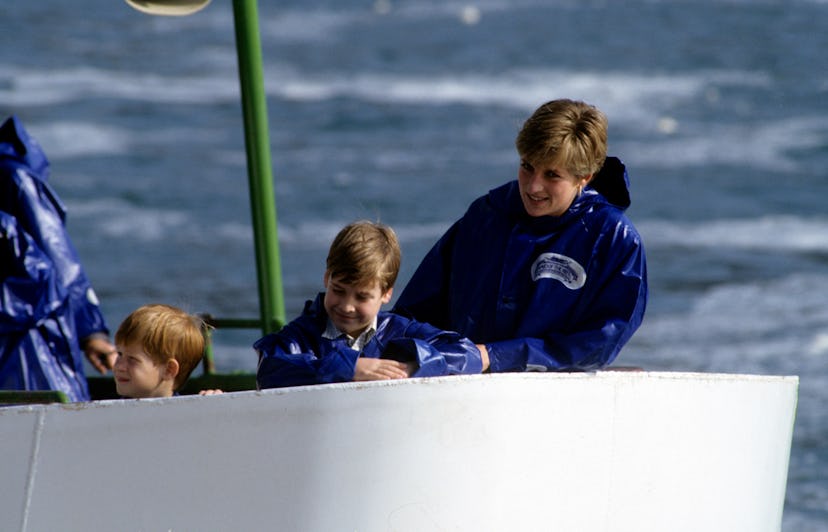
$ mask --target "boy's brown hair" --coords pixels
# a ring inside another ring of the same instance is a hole
[[[336,278],[346,283],[358,286],[367,285],[377,281],[382,292],[386,292],[394,286],[401,265],[401,253],[398,240],[393,230],[385,225],[368,221],[358,221],[348,225],[339,232],[332,243],[326,261],[326,274],[331,278]]]
[[[161,304],[151,304],[140,307],[131,313],[120,325],[115,335],[115,342],[124,346],[138,341],[145,352],[157,364],[164,364],[173,357],[179,364],[179,370],[172,389],[177,390],[186,382],[190,374],[202,359],[205,345],[202,319],[173,306]]]
[[[531,164],[548,163],[557,168],[563,168],[578,178],[596,174],[602,166],[606,158],[608,121],[605,115],[597,108],[584,102],[565,99],[560,99],[548,102],[540,106],[524,124],[516,139],[516,147],[520,156]]]

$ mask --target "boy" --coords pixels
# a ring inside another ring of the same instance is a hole
[[[472,342],[453,332],[446,331],[387,312],[380,312],[381,306],[390,301],[401,261],[400,247],[393,229],[381,224],[362,221],[350,224],[340,231],[330,247],[323,279],[326,291],[307,303],[302,315],[287,325],[280,332],[267,335],[253,344],[259,355],[257,381],[258,389],[334,382],[380,380],[482,372],[482,363],[479,352]]]
[[[122,322],[115,335],[117,355],[113,370],[117,392],[121,396],[129,398],[169,397],[185,383],[192,371],[202,359],[205,344],[201,320],[176,307],[160,304],[144,305],[134,311]]]

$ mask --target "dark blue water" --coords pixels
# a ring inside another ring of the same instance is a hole
[[[287,314],[297,315],[304,300],[320,289],[326,248],[339,227],[356,218],[381,219],[399,231],[405,257],[399,285],[403,286],[427,249],[474,197],[517,175],[513,139],[523,119],[544,100],[569,96],[599,105],[610,118],[610,151],[628,163],[634,188],[630,215],[646,240],[652,296],[644,324],[618,360],[649,369],[799,375],[801,381],[783,529],[792,532],[828,530],[828,175],[828,4],[824,1],[631,0],[622,2],[560,0],[422,1],[293,0],[261,3],[261,22]],[[0,5],[0,115],[17,114],[44,146],[53,164],[53,184],[69,207],[69,227],[113,328],[133,307],[159,300],[224,317],[256,317],[257,297],[230,1],[216,0],[205,10],[188,18],[151,18],[113,0],[4,0]],[[220,369],[253,369],[255,331],[218,335]]]

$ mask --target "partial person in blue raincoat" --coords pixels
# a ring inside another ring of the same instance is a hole
[[[474,201],[462,218],[452,225],[425,257],[396,303],[394,311],[445,329],[454,330],[474,341],[481,351],[484,367],[492,372],[599,369],[609,365],[642,322],[648,296],[645,255],[641,237],[623,211],[630,205],[629,182],[624,165],[615,157],[607,157],[607,119],[599,109],[582,102],[563,99],[542,104],[525,123],[515,142],[520,161],[517,180],[508,182]]]
[[[0,288],[2,292],[2,308],[0,312],[0,389],[19,390],[61,390],[73,401],[89,400],[89,394],[82,361],[84,352],[96,369],[103,372],[111,368],[116,356],[115,349],[110,341],[108,328],[91,285],[85,274],[65,227],[65,207],[48,183],[49,163],[38,142],[29,135],[16,117],[10,117],[0,128]]]
[[[303,313],[276,333],[267,335],[253,344],[259,355],[257,381],[258,389],[339,382],[395,379],[482,372],[482,364],[479,351],[472,342],[453,332],[440,330],[432,326],[380,310],[381,306],[390,301],[401,260],[401,253],[396,235],[390,227],[372,222],[363,221],[350,224],[340,231],[330,247],[323,279],[327,291],[306,303]]]

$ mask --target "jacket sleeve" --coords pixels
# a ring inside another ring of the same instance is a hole
[[[348,347],[344,341],[333,341],[324,339],[318,334],[312,333],[300,325],[301,317],[276,333],[269,334],[253,344],[259,355],[257,374],[257,387],[260,389],[351,381],[354,376],[355,366],[359,353]]]
[[[407,326],[403,335],[394,338],[380,346],[381,357],[407,362],[416,362],[419,366],[411,377],[426,377],[459,374],[476,374],[482,372],[482,362],[480,353],[476,346],[469,340],[452,331],[443,331],[431,325],[411,320]]]
[[[8,335],[34,327],[42,320],[59,309],[63,305],[64,293],[54,281],[54,268],[49,258],[38,248],[27,233],[19,233],[15,218],[0,210],[0,289],[2,293],[2,305],[0,305],[0,336],[5,344]]]
[[[616,263],[603,265],[606,269],[612,272],[594,283],[595,288],[579,310],[580,320],[573,323],[567,332],[551,332],[543,338],[527,337],[510,339],[486,344],[490,359],[490,372],[565,370],[590,370],[599,369],[610,364],[642,322],[648,295],[645,254],[638,235]]]

